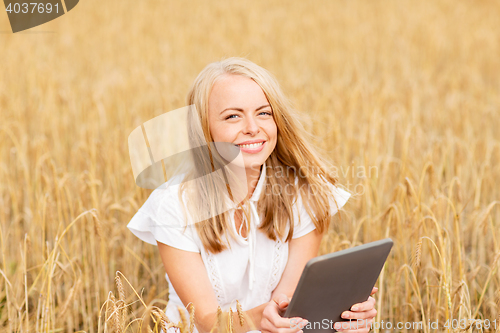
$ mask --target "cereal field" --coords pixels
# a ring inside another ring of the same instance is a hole
[[[396,244],[377,283],[377,322],[424,322],[422,328],[402,328],[402,332],[460,331],[475,332],[500,330],[500,207],[500,24],[500,2],[488,0],[359,1],[329,0],[299,1],[109,1],[83,0],[70,13],[26,32],[12,34],[6,14],[0,13],[0,324],[1,332],[137,332],[147,320],[154,330],[155,313],[146,308],[154,305],[163,310],[168,299],[164,269],[156,247],[141,242],[125,226],[151,192],[135,185],[128,154],[127,137],[134,128],[157,115],[184,106],[188,86],[207,63],[231,56],[245,57],[273,72],[299,111],[309,116],[306,127],[315,134],[317,144],[337,168],[340,183],[355,194],[334,221],[321,247],[322,254],[391,236]],[[438,331],[428,325],[439,321]]]

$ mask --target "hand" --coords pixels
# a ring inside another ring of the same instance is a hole
[[[367,301],[361,303],[355,304],[351,307],[351,311],[344,311],[341,315],[342,318],[351,320],[349,323],[348,321],[342,322],[338,322],[334,324],[334,327],[337,331],[349,333],[366,333],[370,331],[370,327],[374,317],[376,316],[377,312],[374,307],[376,302],[373,297],[369,296]],[[374,287],[370,295],[374,294],[378,291],[378,287]],[[337,328],[337,324],[341,324],[339,328]]]
[[[302,328],[309,322],[301,317],[285,318],[282,317],[289,303],[290,299],[284,294],[277,294],[266,306],[263,311],[261,323],[261,332],[265,333],[269,332],[274,333],[294,333],[298,332],[302,333]]]

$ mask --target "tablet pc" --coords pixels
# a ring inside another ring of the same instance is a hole
[[[365,244],[344,250],[313,258],[305,266],[296,289],[284,315],[285,318],[300,317],[310,321],[303,329],[304,333],[318,333],[337,332],[333,327],[335,322],[349,321],[340,317],[343,311],[349,310],[352,305],[366,301],[370,295],[394,242],[389,238]],[[291,321],[291,327],[296,324]]]

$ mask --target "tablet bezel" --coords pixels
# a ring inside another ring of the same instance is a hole
[[[348,310],[353,305],[367,300],[379,276],[393,245],[392,239],[387,238],[380,240],[313,258],[306,264],[292,298],[284,314],[284,318],[300,317],[309,320],[308,326],[313,328],[304,328],[303,332],[314,333],[336,332],[330,324],[340,321],[347,321],[339,316],[342,312]],[[341,288],[334,288],[319,284],[333,283],[336,285],[342,282],[352,285],[356,281],[356,289],[347,292]],[[324,298],[335,295],[342,296],[342,300],[325,300]],[[311,297],[318,297],[320,304],[310,304],[312,301]],[[347,276],[339,276],[335,269],[343,269],[342,274]],[[326,306],[337,314],[328,315]],[[349,274],[358,274],[362,272],[364,276],[349,276]],[[321,328],[314,328],[320,326],[316,322],[321,319]],[[326,319],[328,323],[328,329],[324,321]],[[321,271],[325,273],[318,275]]]

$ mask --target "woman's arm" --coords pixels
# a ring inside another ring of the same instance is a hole
[[[199,253],[181,250],[159,242],[157,242],[160,253],[165,269],[174,289],[185,306],[190,302],[194,305],[195,311],[195,325],[200,333],[209,332],[216,323],[218,303],[207,273],[205,266]],[[244,312],[246,313],[259,329],[262,313],[267,303]],[[246,332],[253,329],[246,320],[243,327],[239,325],[239,320],[236,311],[233,315],[233,320],[235,332]]]
[[[311,232],[301,237],[293,239],[289,242],[289,251],[288,260],[279,283],[273,292],[270,301],[264,311],[260,326],[263,332],[277,332],[278,328],[282,332],[296,332],[300,330],[300,323],[305,324],[307,321],[295,317],[293,322],[290,318],[282,318],[282,311],[288,304],[289,299],[291,298],[298,283],[301,274],[307,262],[311,259],[317,256],[322,236],[316,229]]]
[[[288,261],[280,281],[272,294],[272,300],[278,294],[284,294],[291,298],[295,290],[303,270],[309,260],[317,256],[321,242],[322,236],[315,228],[313,231],[301,237],[290,240],[289,245],[289,250]]]
[[[307,320],[300,318],[283,318],[282,316],[296,288],[303,270],[308,261],[317,256],[323,234],[322,236],[316,229],[311,232],[301,237],[291,240],[289,244],[289,254],[288,261],[280,281],[272,294],[271,300],[264,310],[261,325],[263,332],[279,332],[288,333],[297,332],[307,324]],[[367,301],[352,306],[350,311],[346,311],[342,314],[342,318],[348,319],[353,319],[356,324],[358,319],[364,319],[363,324],[346,327],[341,327],[337,328],[338,331],[359,332],[368,332],[370,329],[369,324],[371,324],[377,312],[374,307],[375,303],[375,299],[370,296]],[[373,288],[371,296],[379,289]]]

